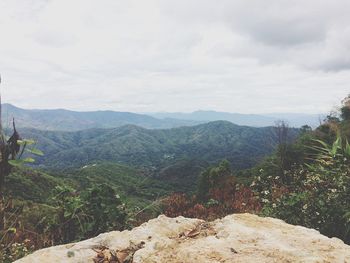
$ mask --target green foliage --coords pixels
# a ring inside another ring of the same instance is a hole
[[[350,186],[349,145],[347,142],[343,146],[340,137],[330,145],[322,141],[318,140],[319,146],[312,147],[318,153],[314,158],[314,162],[306,165],[297,166],[283,173],[291,180],[286,184],[277,177],[263,175],[256,178],[253,184],[261,199],[264,204],[263,214],[280,218],[292,224],[298,224],[317,229],[322,233],[329,236],[335,236],[342,239],[349,244],[350,240],[350,223],[349,219],[350,203]]]
[[[103,232],[114,230],[123,230],[126,226],[127,214],[126,214],[124,205],[114,190],[114,189],[107,185],[101,184],[88,189],[80,194],[76,192],[72,189],[67,187],[57,187],[56,190],[57,193],[54,198],[54,203],[57,210],[54,223],[50,227],[56,230],[60,234],[55,238],[59,237],[58,242],[69,242],[93,236]]]
[[[230,163],[226,160],[224,160],[220,162],[218,166],[208,168],[200,175],[197,190],[197,197],[199,201],[205,202],[208,200],[209,196],[209,191],[213,186],[218,187],[219,187],[221,182],[223,182],[226,177],[231,176],[232,176],[232,170],[231,172]]]
[[[82,191],[100,184],[106,184],[112,187],[120,195],[123,200],[133,207],[139,207],[141,208],[148,205],[152,201],[158,197],[166,195],[174,190],[173,186],[157,179],[149,176],[142,171],[128,166],[107,162],[102,162],[83,167],[83,168],[73,170],[69,172],[60,174],[59,176],[65,179],[66,182],[70,181],[71,183],[77,190]]]
[[[120,230],[125,228],[126,216],[124,204],[121,201],[120,196],[115,193],[114,189],[109,186],[110,185],[103,184],[93,187],[95,188],[88,189],[83,197],[84,203],[85,203],[84,208],[85,213],[91,216],[86,226],[87,236],[94,236],[100,233],[113,230]]]
[[[174,191],[188,193],[196,191],[200,175],[209,165],[209,162],[199,160],[192,158],[189,159],[182,159],[174,162],[154,172],[156,178],[170,186]]]
[[[342,102],[342,107],[341,105],[340,112],[341,116],[344,121],[350,121],[350,95],[348,95]]]
[[[204,201],[208,200],[210,187],[210,168],[209,168],[200,175],[197,190],[197,198],[203,202],[206,202]]]
[[[49,198],[51,197],[52,191],[56,186],[61,186],[70,185],[68,181],[64,182],[64,180],[59,176],[56,177],[44,172],[37,170],[32,169],[28,167],[19,167],[14,169],[10,175],[6,179],[6,186],[5,193],[8,198],[18,199],[32,201],[40,203],[48,203]]]
[[[57,211],[54,224],[49,227],[56,229],[59,234],[56,237],[57,241],[66,243],[71,241],[78,240],[84,237],[85,232],[84,223],[87,219],[88,215],[83,212],[84,203],[80,196],[72,189],[68,187],[56,187],[56,194],[53,199],[54,200],[54,204],[57,209]]]

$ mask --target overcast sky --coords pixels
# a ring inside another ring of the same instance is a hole
[[[2,76],[1,92],[5,101],[26,108],[65,108],[79,110],[107,109],[138,112],[212,110],[249,113],[291,112],[319,113],[328,111],[350,92],[350,0],[344,0],[174,0],[14,0],[0,0],[0,72]]]

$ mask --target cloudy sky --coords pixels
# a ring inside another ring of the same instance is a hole
[[[350,92],[350,0],[219,0],[137,0],[0,0],[0,72],[2,76],[1,92],[5,101],[25,108],[66,108],[78,110],[110,109],[135,112],[213,110],[248,113],[293,112],[319,113],[328,111]]]

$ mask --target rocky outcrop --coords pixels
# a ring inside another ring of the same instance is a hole
[[[121,262],[147,263],[156,262],[166,263],[177,262],[187,263],[204,262],[295,262],[350,262],[350,246],[345,245],[340,239],[325,237],[315,230],[290,225],[280,220],[271,218],[263,218],[249,214],[234,214],[212,222],[206,222],[202,220],[181,217],[171,218],[160,216],[130,231],[117,231],[103,234],[91,239],[76,243],[58,246],[40,250],[18,261],[19,263],[48,262]]]

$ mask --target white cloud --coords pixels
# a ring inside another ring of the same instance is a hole
[[[271,0],[223,0],[219,2],[204,0],[171,1],[167,0],[131,1],[105,0],[2,0],[0,4],[0,71],[3,77],[2,92],[5,100],[24,107],[49,108],[66,108],[83,110],[98,109],[108,109],[128,111],[190,111],[198,109],[210,109],[234,112],[323,112],[328,110],[348,93],[350,61],[350,3],[346,0],[303,1]]]

